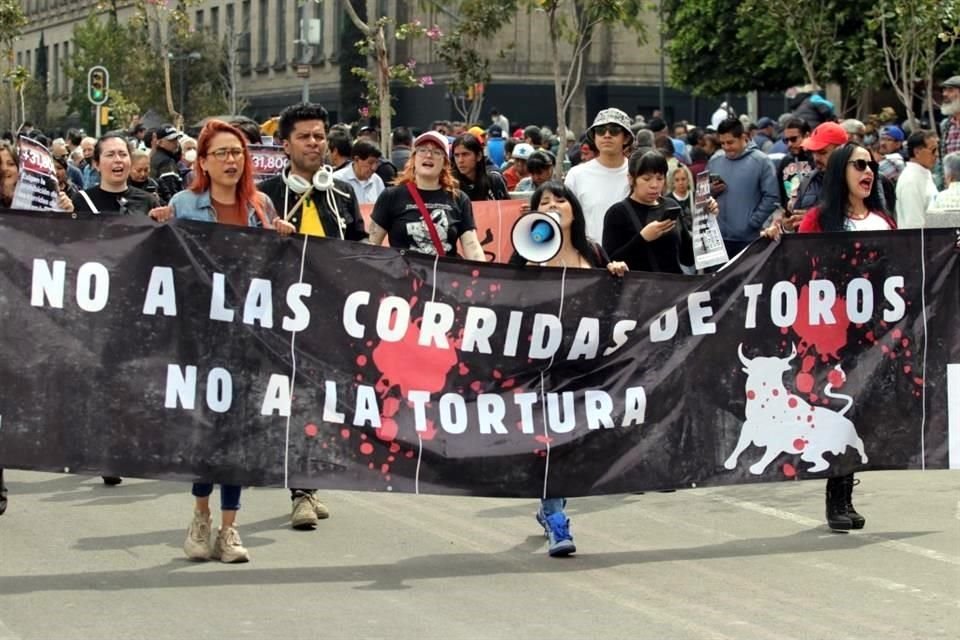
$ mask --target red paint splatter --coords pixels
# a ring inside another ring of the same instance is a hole
[[[847,317],[845,299],[838,296],[832,307],[832,312],[836,321],[835,324],[819,324],[814,326],[809,324],[810,291],[808,286],[802,286],[798,302],[798,314],[793,329],[806,344],[814,346],[819,354],[828,354],[838,357],[837,353],[847,342],[847,330],[850,323]]]
[[[349,439],[351,434],[350,430],[346,428],[342,429],[341,429],[340,433],[342,438],[345,439]]]
[[[796,476],[796,470],[794,466],[790,463],[783,463],[782,469],[784,476],[788,478],[792,478]]]
[[[387,442],[391,442],[396,439],[399,430],[397,422],[393,418],[387,417],[382,417],[381,422],[381,427],[375,431],[377,437],[381,440]]]
[[[796,408],[798,404],[798,401],[796,397],[790,396],[787,401],[790,408]],[[798,417],[798,421],[800,419],[799,415]]]
[[[399,444],[395,442],[392,442],[389,448],[390,453],[395,454],[399,452],[401,448]]]
[[[504,380],[501,384],[501,388],[508,389],[514,386],[516,381],[512,378],[510,379]]]
[[[902,331],[899,329],[894,329],[892,332],[892,337],[895,339],[900,339],[902,336]]]
[[[780,330],[783,335],[785,335],[789,333],[789,329],[786,327],[782,327]]]
[[[468,288],[464,292],[465,297],[470,298],[474,297],[473,296],[473,290]]]
[[[772,395],[775,397],[779,395],[779,389],[775,388],[772,391]]]
[[[854,247],[859,250],[862,246],[862,245],[859,241],[854,243]]]
[[[806,441],[801,438],[798,438],[793,441],[793,445],[796,450],[801,451],[805,448]]]
[[[451,287],[457,289],[455,288],[459,288],[460,284],[458,281],[454,281],[451,283]]]
[[[494,379],[501,379],[502,377],[502,373],[498,370],[492,370],[492,375]]]
[[[906,374],[910,374],[912,370],[912,367],[909,365],[905,365],[903,368],[903,372]]]
[[[405,453],[405,457],[408,459],[410,459],[414,457],[415,455],[414,451],[410,450]]]
[[[470,384],[470,388],[476,393],[480,393],[481,392],[483,388],[483,384],[479,381],[475,381]]]
[[[465,376],[469,373],[469,369],[464,363],[460,363],[459,366],[459,372],[461,376]]]
[[[479,277],[480,273],[480,271],[475,269],[475,270],[472,271],[472,277],[476,278]]]
[[[748,390],[746,396],[748,400],[754,400],[756,397],[756,393],[752,390]]]
[[[914,383],[919,386],[923,386],[924,384],[924,379],[920,377],[914,377]]]
[[[367,363],[367,357],[364,355],[359,355],[356,359],[356,364],[361,367],[365,366]]]
[[[430,346],[423,347],[418,344],[420,329],[418,321],[411,321],[403,340],[396,342],[381,342],[373,351],[373,361],[390,385],[399,387],[401,395],[406,397],[411,389],[436,392],[443,390],[448,373],[457,363],[456,351],[452,349],[442,349]]]
[[[904,347],[906,347],[910,345],[909,339],[905,338],[904,337],[901,341],[901,345]]]
[[[553,443],[554,439],[548,436],[542,435],[544,434],[539,434],[534,437],[535,440],[543,444],[548,444]]]
[[[802,372],[796,375],[796,388],[803,393],[808,393],[813,389],[814,377],[808,373]]]
[[[812,355],[808,355],[803,358],[801,365],[801,371],[806,372],[810,372],[813,368],[815,363],[815,359]]]
[[[382,464],[380,469],[382,474],[386,475],[389,471],[390,467],[390,465],[386,463]]]
[[[304,426],[304,431],[307,437],[313,438],[317,436],[318,432],[317,425],[313,424],[314,423],[310,423]]]
[[[872,331],[868,331],[865,335],[865,337],[869,342],[873,343],[876,339],[873,332]]]
[[[426,430],[420,433],[421,439],[426,441],[433,440],[437,434],[437,430],[435,426],[434,421],[428,419],[426,422]]]
[[[832,369],[827,375],[828,381],[833,387],[838,388],[842,387],[845,381],[845,378],[842,372],[836,369]]]
[[[374,448],[372,444],[368,442],[363,442],[360,447],[360,452],[365,455],[372,455]]]

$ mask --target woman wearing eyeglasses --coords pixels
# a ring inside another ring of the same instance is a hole
[[[848,143],[835,151],[830,157],[826,167],[820,201],[817,205],[808,209],[798,228],[799,233],[824,232],[871,231],[896,229],[897,225],[885,210],[881,196],[877,168],[868,149],[857,143]],[[855,483],[853,473],[846,476],[828,478],[826,489],[826,518],[830,528],[836,530],[862,529],[866,519],[856,511],[852,503],[852,491]],[[778,224],[763,231],[765,237],[778,238],[782,230]]]
[[[458,182],[452,177],[448,142],[444,135],[431,131],[420,135],[415,141],[413,153],[392,187],[385,190],[378,198],[371,217],[368,242],[377,246],[387,237],[391,247],[433,255],[457,257],[457,241],[462,246],[465,259],[483,261],[485,257],[478,239],[470,200],[458,187]]]
[[[296,231],[292,224],[276,217],[275,210],[269,198],[257,190],[253,179],[254,171],[246,140],[240,130],[222,121],[209,120],[199,135],[194,171],[195,176],[189,190],[179,192],[172,197],[168,206],[154,209],[149,214],[161,222],[173,217],[232,225],[275,229],[283,236]],[[225,563],[247,562],[250,554],[243,545],[235,525],[237,513],[240,507],[241,486],[221,484],[221,528],[211,548],[211,517],[209,498],[213,490],[213,483],[193,483],[192,493],[195,498],[195,510],[183,549],[188,558],[195,560],[217,559]]]

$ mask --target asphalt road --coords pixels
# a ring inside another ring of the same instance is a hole
[[[252,557],[250,564],[190,563],[180,551],[193,504],[186,485],[129,479],[117,487],[104,487],[98,478],[7,471],[11,497],[8,513],[0,518],[0,640],[271,638],[381,638],[393,640],[508,638],[797,639],[960,638],[960,472],[865,472],[855,502],[868,521],[863,532],[831,534],[823,522],[823,481],[729,487],[572,500],[569,511],[579,553],[570,559],[550,559],[533,516],[535,501],[333,492],[322,494],[333,515],[312,533],[288,529],[289,499],[283,490],[247,490],[239,528]]]

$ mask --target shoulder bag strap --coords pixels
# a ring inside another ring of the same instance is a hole
[[[435,225],[416,186],[413,182],[407,182],[406,185],[409,193],[416,204],[420,212],[428,231],[435,248],[438,256],[446,256],[445,252]]]
[[[86,202],[90,208],[92,213],[99,214],[100,212],[94,204],[92,200],[89,196],[84,190],[80,190],[79,193]]]

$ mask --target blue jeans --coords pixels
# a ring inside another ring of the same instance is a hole
[[[548,516],[554,513],[562,512],[565,508],[566,502],[566,498],[551,498],[547,499],[541,499],[541,509],[544,515]]]
[[[220,494],[221,502],[221,511],[236,511],[240,509],[240,499],[242,487],[237,485],[221,485],[221,490]],[[194,483],[192,487],[192,496],[201,498],[208,497],[212,494],[214,485],[211,483]]]

